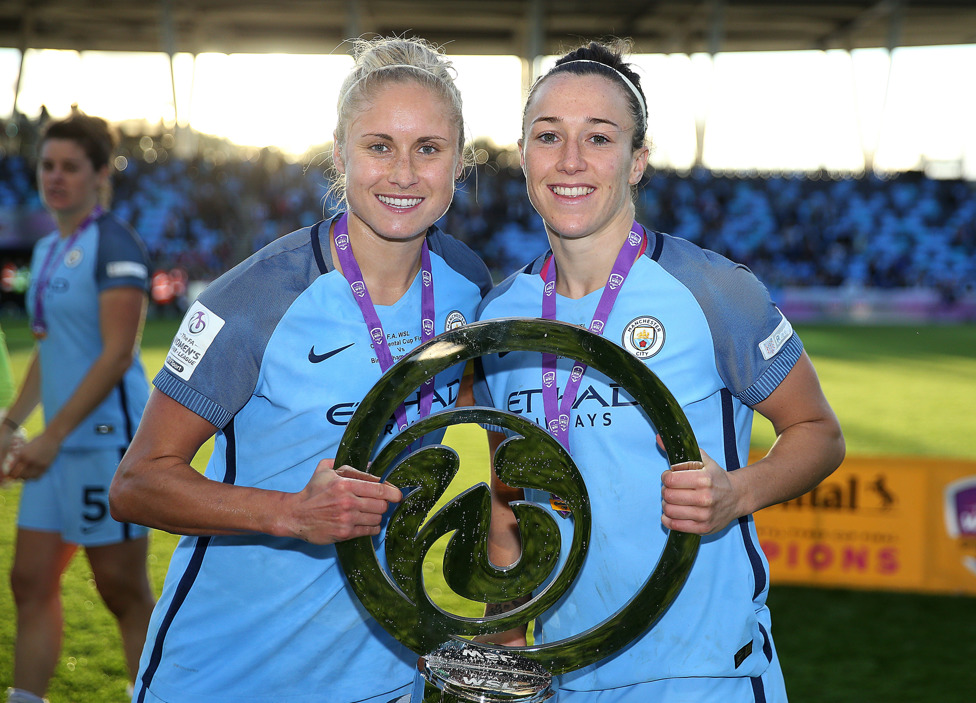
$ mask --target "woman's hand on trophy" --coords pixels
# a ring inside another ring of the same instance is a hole
[[[290,511],[293,524],[291,531],[297,538],[316,544],[325,544],[379,534],[382,519],[390,504],[401,501],[402,495],[399,489],[388,483],[382,482],[376,477],[348,466],[335,467],[333,458],[320,461],[306,488],[293,495],[293,505]]]
[[[667,529],[702,535],[718,532],[737,517],[737,497],[728,473],[702,450],[702,462],[685,462],[673,466],[662,474],[662,523]]]

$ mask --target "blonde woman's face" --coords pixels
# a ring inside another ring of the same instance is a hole
[[[343,145],[336,145],[334,156],[336,167],[346,178],[346,197],[350,214],[363,222],[381,237],[392,239],[410,238],[424,232],[446,212],[453,198],[455,181],[461,174],[461,161],[458,146],[458,132],[449,101],[426,86],[410,81],[381,86],[363,103],[363,107],[349,122]]]

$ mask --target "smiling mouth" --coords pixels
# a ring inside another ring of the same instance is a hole
[[[399,209],[408,209],[417,205],[423,201],[423,198],[417,197],[394,197],[382,195],[376,195],[380,202],[391,207]]]
[[[550,186],[550,190],[556,195],[566,197],[581,197],[589,194],[595,191],[596,188],[584,186],[569,187],[557,186]]]

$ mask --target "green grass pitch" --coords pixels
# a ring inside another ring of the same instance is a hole
[[[943,703],[972,702],[976,688],[976,598],[777,586],[774,582],[770,596],[774,632],[792,703],[886,703],[939,701]],[[850,454],[948,457],[976,460],[976,325],[911,327],[805,326],[799,330],[828,396],[843,424]],[[125,669],[115,624],[98,597],[85,559],[76,557],[63,581],[66,629],[62,656],[48,696],[55,703],[108,703],[125,701]],[[0,488],[0,692],[11,683],[14,611],[8,584],[19,486]],[[448,441],[463,455],[457,484],[470,485],[486,476],[487,445],[475,427],[449,429]],[[143,342],[144,363],[151,377],[160,366],[178,321],[154,320],[147,324]],[[17,377],[23,372],[32,343],[24,321],[2,320]],[[176,537],[158,532],[154,534],[150,564],[155,587],[160,588]],[[431,592],[461,611],[469,605],[451,599],[430,562]],[[758,417],[753,437],[755,448],[768,446],[773,437],[765,421]],[[41,425],[35,413],[27,428],[35,432]],[[209,448],[205,446],[196,462],[201,467]]]

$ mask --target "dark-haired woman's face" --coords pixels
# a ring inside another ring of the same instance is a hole
[[[72,140],[51,138],[45,141],[41,149],[37,169],[37,177],[38,187],[45,207],[55,215],[61,217],[83,216],[93,209],[98,202],[100,189],[106,184],[108,176],[108,167],[96,171],[84,150],[78,143]]]
[[[634,125],[627,97],[616,83],[602,76],[563,73],[552,76],[539,85],[526,112],[520,151],[530,199],[550,230],[565,238],[576,238],[630,227],[633,215],[630,187],[640,181],[647,161],[647,149],[632,150]]]

